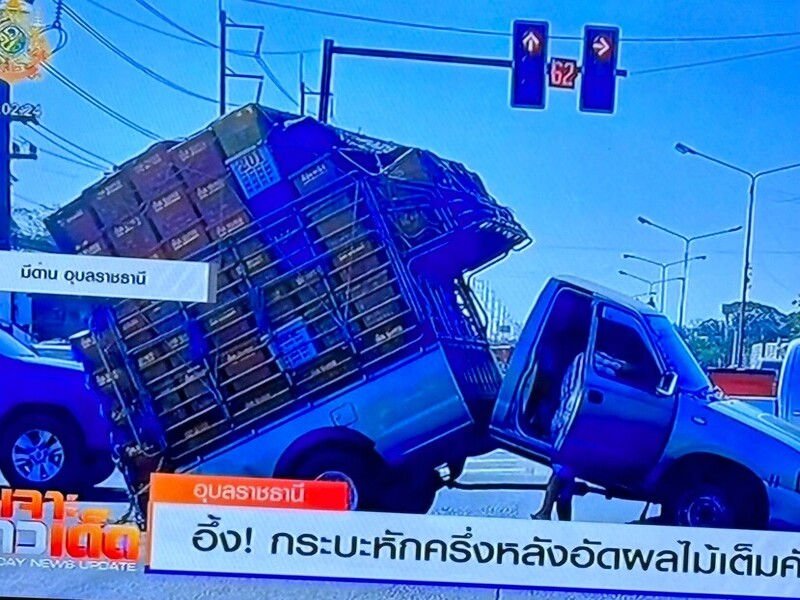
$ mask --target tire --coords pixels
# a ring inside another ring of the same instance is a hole
[[[77,429],[71,422],[45,413],[33,415],[24,415],[6,424],[0,434],[0,470],[12,488],[43,491],[56,490],[66,493],[82,492],[91,484],[87,479],[88,472],[83,441]],[[31,452],[38,452],[38,455],[31,456]],[[32,457],[26,460],[26,456]]]
[[[386,473],[386,469],[380,457],[370,450],[330,448],[323,448],[303,456],[291,471],[289,477],[302,480],[322,480],[345,481],[351,486],[350,510],[369,511],[380,511],[382,507],[381,501]]]
[[[766,521],[758,488],[750,478],[735,470],[722,468],[715,473],[703,470],[687,474],[682,483],[677,483],[677,489],[673,490],[662,507],[662,518],[669,524],[679,526],[736,529],[762,529]]]

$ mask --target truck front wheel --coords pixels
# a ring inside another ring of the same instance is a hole
[[[673,487],[662,507],[662,518],[672,525],[692,527],[751,529],[760,529],[764,527],[767,519],[764,508],[763,493],[751,476],[731,469],[723,469],[713,474],[706,471],[689,472],[684,480]]]

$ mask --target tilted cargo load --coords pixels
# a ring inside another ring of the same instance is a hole
[[[315,121],[252,105],[232,113],[186,141],[158,143],[52,216],[46,224],[64,253],[208,261],[218,266],[218,295],[216,304],[124,301],[99,305],[93,312],[90,330],[72,339],[115,427],[114,452],[133,495],[145,496],[151,471],[188,471],[209,455],[256,434],[267,424],[349,388],[374,380],[395,364],[438,344],[448,361],[459,393],[483,421],[501,381],[484,336],[479,311],[462,276],[499,258],[528,241],[526,231],[487,192],[479,178],[459,165],[429,153],[339,130]]]

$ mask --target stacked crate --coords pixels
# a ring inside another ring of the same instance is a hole
[[[151,470],[185,470],[211,452],[248,436],[271,419],[379,374],[389,365],[432,344],[455,341],[453,333],[467,331],[473,354],[482,343],[476,317],[447,292],[466,269],[488,263],[525,239],[525,233],[489,195],[474,175],[433,155],[340,131],[318,122],[248,105],[184,141],[156,144],[52,216],[46,223],[62,250],[72,253],[216,262],[218,298],[214,305],[126,300],[96,307],[90,331],[77,335],[72,343],[103,398],[115,429],[115,448],[132,491],[144,492]],[[423,281],[430,273],[438,278],[434,287]]]

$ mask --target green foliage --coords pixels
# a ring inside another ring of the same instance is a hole
[[[731,341],[730,334],[725,322],[721,320],[709,319],[681,329],[681,333],[695,356],[704,368],[725,366],[730,363]]]

